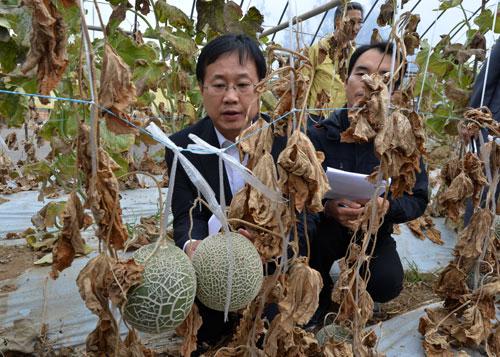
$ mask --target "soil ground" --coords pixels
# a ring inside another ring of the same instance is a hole
[[[15,278],[23,273],[29,268],[33,267],[33,263],[40,258],[43,253],[35,252],[26,245],[17,245],[15,246],[0,246],[0,293],[4,284],[1,283],[4,281]]]

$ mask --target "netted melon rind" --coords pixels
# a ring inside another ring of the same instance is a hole
[[[195,251],[192,261],[197,277],[197,297],[204,304],[213,310],[224,311],[226,299],[229,267],[229,251],[225,235],[220,233],[205,238]],[[247,238],[237,233],[230,233],[233,248],[234,264],[234,273],[232,281],[232,292],[228,311],[236,311],[244,307],[257,296],[263,281],[263,270],[261,258],[254,246]]]
[[[155,253],[147,262],[142,273],[143,280],[141,284],[134,286],[128,291],[127,298],[123,311],[125,321],[138,330],[142,332],[157,334],[172,330],[182,323],[189,313],[192,307],[196,293],[196,277],[194,269],[187,255],[179,248],[171,244],[160,245]],[[141,266],[153,250],[155,244],[149,244],[136,251],[133,256],[137,263]]]
[[[497,239],[500,239],[500,215],[495,215],[494,222],[494,226],[495,234]]]
[[[344,340],[348,343],[352,343],[352,331],[333,323],[325,326],[316,333],[315,337],[321,347],[322,346],[333,337],[338,341],[342,341]]]

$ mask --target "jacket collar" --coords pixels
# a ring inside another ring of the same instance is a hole
[[[326,137],[331,140],[340,141],[341,133],[347,129],[350,125],[348,117],[348,111],[345,105],[343,109],[339,109],[335,111],[324,121],[320,125],[326,129]]]

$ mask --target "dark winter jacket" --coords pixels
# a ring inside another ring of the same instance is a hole
[[[325,170],[329,167],[351,172],[369,175],[374,172],[375,167],[379,165],[379,159],[375,156],[373,142],[362,144],[340,142],[342,132],[346,130],[350,125],[347,114],[347,110],[338,110],[330,115],[328,119],[308,130],[308,135],[317,151],[322,151],[325,155],[325,159],[322,165]],[[385,217],[383,225],[379,228],[379,235],[384,233],[391,234],[393,230],[393,224],[406,222],[417,218],[423,214],[428,203],[428,180],[422,158],[420,164],[421,172],[416,172],[416,183],[413,189],[412,195],[406,193],[402,196],[396,199],[392,199],[390,191],[388,195],[388,200],[390,204],[390,208]]]

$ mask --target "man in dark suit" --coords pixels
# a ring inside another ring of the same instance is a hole
[[[486,86],[484,86],[486,71],[486,61],[484,64],[476,80],[471,97],[470,107],[477,108],[481,106],[481,104],[488,107],[492,113],[493,119],[500,122],[500,43],[497,42],[492,49],[489,58],[489,65]],[[484,97],[483,103],[481,103],[483,88],[484,87]]]
[[[472,93],[470,103],[470,108],[478,108],[482,106],[486,106],[490,109],[493,119],[500,123],[500,42],[497,42],[493,47],[490,53],[487,79],[486,76],[487,62],[485,61],[475,82]],[[467,131],[467,129],[463,129],[461,134],[466,144],[469,144],[470,138],[474,138],[474,149],[480,147],[479,137],[477,132],[473,133]],[[474,211],[470,197],[467,201],[466,210],[464,218],[464,226],[468,225]],[[481,207],[484,207],[484,202],[487,195],[487,190],[484,190],[481,199]],[[488,134],[486,129],[482,129],[482,134],[486,142]],[[498,186],[495,198],[498,199],[500,191]],[[483,84],[486,78],[486,85]],[[483,88],[484,90],[484,99],[483,96]],[[479,155],[481,153],[475,152]]]
[[[225,34],[211,41],[203,48],[198,59],[196,73],[198,82],[203,98],[204,106],[207,116],[195,124],[168,137],[178,146],[185,148],[194,142],[187,136],[192,132],[209,144],[218,148],[226,147],[233,143],[243,127],[251,123],[246,118],[256,119],[259,112],[259,104],[255,99],[254,86],[266,76],[266,66],[265,59],[258,45],[250,36],[241,34]],[[192,242],[189,238],[189,230],[191,225],[190,210],[199,193],[182,167],[177,165],[172,203],[174,234],[175,243],[191,257],[202,240],[209,235],[208,222],[212,215],[211,211],[203,205],[196,206],[192,213],[193,222],[191,236]],[[231,326],[223,321],[223,312],[211,310],[198,301],[203,324],[198,332],[198,340],[212,344]],[[187,151],[183,153],[199,171],[214,191],[218,202],[220,202],[219,163],[217,154],[201,155]],[[226,164],[223,171],[225,205],[229,206],[233,196],[246,182]],[[286,139],[282,137],[274,140],[271,154],[275,160],[286,144]],[[173,160],[173,151],[166,149],[166,160],[170,172]],[[227,153],[240,160],[237,148],[233,146],[234,150],[228,149]]]

